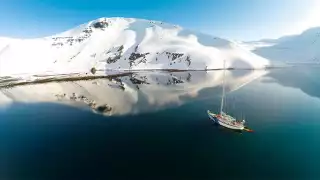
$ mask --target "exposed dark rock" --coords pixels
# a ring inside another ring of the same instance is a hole
[[[140,62],[146,63],[147,59],[146,61],[146,55],[151,54],[149,53],[142,53],[144,54],[136,53],[131,53],[130,58],[129,56],[130,63],[130,67],[132,67],[133,63],[138,64],[142,63]],[[139,62],[135,62],[135,60],[140,59],[138,58],[142,58]]]
[[[191,60],[190,56],[187,56],[186,61],[188,64],[189,67],[191,64]]]
[[[67,39],[66,43],[67,42],[71,42],[70,43],[74,41],[74,39]]]
[[[87,29],[83,30],[84,33],[88,33],[88,34],[93,32],[91,28],[85,28]]]
[[[116,56],[112,58],[110,56],[107,60],[108,65],[109,64],[117,62],[121,57],[120,53],[119,55],[116,55]]]
[[[54,96],[58,99],[56,100],[61,100],[65,98],[65,96],[63,95],[57,94]]]
[[[134,84],[150,84],[145,80],[140,80],[134,77],[130,77],[130,81]]]
[[[172,53],[173,58],[171,59],[174,60],[183,56],[185,54],[181,53]]]
[[[171,56],[172,61],[173,61],[178,58],[182,57],[184,54],[182,53],[177,53],[165,52],[165,53],[168,57],[169,60]]]
[[[75,39],[75,41],[77,41],[79,43],[83,41],[85,39],[78,38],[80,39]]]
[[[124,47],[125,46],[121,45],[118,50],[118,52],[122,52],[122,51]]]
[[[94,102],[90,102],[88,105],[92,108],[94,108],[92,109],[96,108],[96,103]]]
[[[177,77],[172,77],[172,79],[168,79],[167,85],[177,84],[184,83],[182,80],[175,78]]]
[[[80,43],[91,36],[92,30],[91,28],[87,28],[83,30],[84,35],[75,37],[55,37],[51,38],[54,40],[53,46],[58,46],[69,45],[71,46],[76,43]]]
[[[186,79],[189,83],[191,80],[192,75],[189,73],[188,74],[188,75]]]
[[[52,46],[61,46],[65,45],[61,42],[57,42],[59,43],[53,43]]]
[[[100,112],[101,113],[106,113],[111,111],[112,110],[112,106],[111,108],[108,104],[104,104],[106,105],[103,105],[96,107],[96,111]]]
[[[90,71],[92,74],[95,74],[97,70],[95,69],[97,68],[92,67]]]
[[[100,22],[97,22],[93,24],[94,29],[95,28],[99,28],[102,29],[108,27],[108,23],[106,22],[102,22],[104,21]]]
[[[122,44],[118,49],[115,56],[114,57],[110,57],[107,59],[107,63],[109,64],[117,62],[121,57],[123,52],[122,52],[124,47]],[[111,53],[110,49],[106,54],[107,54]]]
[[[70,95],[70,100],[77,100],[76,94],[74,93],[73,92],[71,97]]]
[[[87,98],[83,95],[79,95],[78,98],[83,100],[83,99]]]

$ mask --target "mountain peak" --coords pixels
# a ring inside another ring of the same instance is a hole
[[[234,43],[224,39],[184,29],[178,26],[158,21],[141,19],[116,17],[110,18],[103,17],[94,20],[62,33],[50,37],[19,41],[10,44],[0,49],[0,75],[29,74],[45,74],[49,72],[54,74],[82,73],[90,73],[90,70],[94,68],[96,72],[108,73],[109,70],[115,71],[155,69],[162,70],[166,69],[185,70],[195,70],[216,69],[223,68],[223,60],[227,60],[227,67],[232,68],[262,68],[269,64],[269,61],[239,47]]]

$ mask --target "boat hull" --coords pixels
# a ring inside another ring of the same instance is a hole
[[[212,113],[208,110],[208,114],[209,118],[220,125],[230,129],[237,130],[244,130],[244,126],[242,125],[233,125],[226,122],[218,118],[217,115]]]

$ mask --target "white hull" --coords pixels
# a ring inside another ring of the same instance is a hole
[[[233,126],[223,123],[220,121],[218,121],[218,125],[219,123],[220,125],[230,129],[239,130],[244,130],[244,127],[242,126]]]
[[[212,120],[220,125],[230,129],[237,130],[244,130],[244,128],[245,128],[243,124],[238,124],[234,125],[229,122],[221,120],[217,117],[216,118],[216,114],[214,114],[209,111],[208,110],[208,115],[211,120],[212,118]]]

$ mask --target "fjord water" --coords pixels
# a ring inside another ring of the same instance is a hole
[[[145,178],[152,179],[316,179],[320,179],[320,140],[320,123],[319,119],[320,111],[320,68],[303,68],[273,69],[262,76],[251,76],[252,72],[242,71],[229,72],[231,84],[227,83],[227,112],[237,117],[245,117],[248,126],[253,129],[253,133],[237,133],[214,125],[207,116],[206,110],[219,111],[222,82],[210,81],[206,77],[213,79],[218,75],[209,76],[211,72],[204,73],[198,72],[182,73],[189,82],[183,80],[168,80],[172,75],[155,74],[141,77],[157,79],[156,83],[139,84],[139,88],[114,89],[102,92],[94,88],[97,101],[105,97],[112,104],[115,116],[96,114],[85,108],[58,103],[46,103],[39,96],[45,88],[37,87],[38,93],[31,86],[2,90],[3,94],[16,101],[1,103],[0,114],[0,179],[96,179],[100,178],[119,179]],[[79,83],[73,86],[69,83],[63,85],[65,92],[68,87],[75,91],[74,87],[83,88],[84,84]],[[47,94],[41,96],[49,99],[53,93],[47,88]],[[170,82],[161,87],[161,79]],[[77,94],[86,92],[82,88]],[[102,81],[94,84],[104,85]],[[31,101],[37,97],[39,102]],[[30,96],[27,102],[26,95]]]

